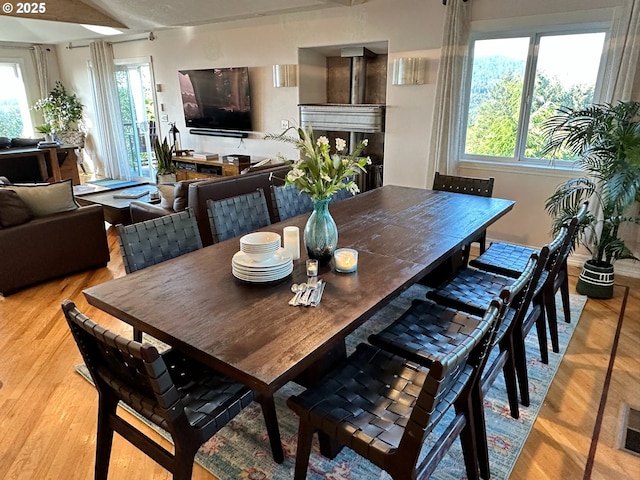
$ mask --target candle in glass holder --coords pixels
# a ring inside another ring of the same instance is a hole
[[[353,249],[343,248],[341,249],[337,249],[334,253],[335,271],[343,273],[349,273],[357,271],[358,256],[358,252]]]
[[[317,286],[318,278],[318,260],[314,259],[307,259],[306,262],[307,285],[314,288]]]
[[[299,228],[294,226],[288,226],[283,228],[283,247],[287,252],[291,254],[293,260],[296,260],[300,258],[300,249],[299,232]]]
[[[313,259],[310,259],[306,260],[306,267],[307,277],[311,278],[313,277],[317,277],[318,273],[318,260]]]

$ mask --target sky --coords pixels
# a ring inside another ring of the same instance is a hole
[[[592,84],[596,82],[605,36],[605,32],[564,35],[548,35],[541,38],[538,60],[538,70],[544,72],[549,76],[556,77],[565,87],[578,84]],[[489,56],[500,55],[522,60],[526,60],[529,41],[528,37],[518,38],[483,40],[476,41],[474,56]]]

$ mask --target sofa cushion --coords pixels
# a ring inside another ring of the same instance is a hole
[[[195,181],[201,181],[199,180],[186,180],[177,182],[175,186],[175,195],[173,207],[174,211],[178,212],[182,211],[186,209],[188,205],[188,195],[189,185]]]
[[[33,214],[31,210],[16,192],[8,188],[0,188],[0,227],[5,228],[23,224],[33,219]]]
[[[2,188],[14,190],[29,208],[35,217],[41,217],[55,213],[73,210],[80,208],[74,199],[71,179],[49,184],[23,185],[10,185]]]
[[[160,195],[161,202],[160,203],[160,207],[167,209],[173,209],[173,205],[175,197],[175,188],[174,184],[158,184],[157,188]]]
[[[43,140],[43,138],[15,138],[11,139],[11,147],[15,148],[22,147],[33,147],[37,146],[39,142]]]

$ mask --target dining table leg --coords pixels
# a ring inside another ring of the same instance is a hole
[[[273,458],[275,462],[279,464],[284,461],[284,455],[280,435],[276,411],[274,398],[272,394],[259,394],[256,399],[261,405],[270,443]]]

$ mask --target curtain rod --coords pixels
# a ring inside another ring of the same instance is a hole
[[[150,41],[154,41],[156,38],[153,32],[150,32],[148,36],[143,38],[138,38],[116,41],[107,42],[111,45],[138,41],[146,40]],[[77,48],[88,48],[90,44],[84,45],[72,45],[72,42],[69,42],[66,47],[66,49],[71,50]]]
[[[447,1],[447,0],[443,0],[442,2],[444,6],[445,5],[446,7]],[[466,3],[468,0],[464,0],[462,1]]]
[[[18,45],[4,45],[0,43],[0,49],[23,49],[34,50],[36,46],[32,45],[27,46],[27,45],[22,46]],[[47,46],[46,51],[50,51],[52,50],[48,47]]]

